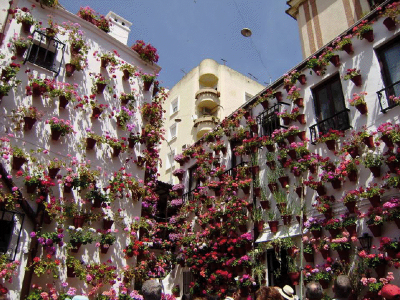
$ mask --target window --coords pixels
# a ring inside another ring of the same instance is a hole
[[[261,135],[264,136],[270,136],[274,130],[278,129],[282,127],[280,124],[280,119],[277,114],[278,113],[282,110],[284,109],[284,105],[288,105],[289,104],[282,102],[280,102],[269,108],[257,116],[257,123],[260,125],[261,129]]]
[[[61,63],[63,60],[63,55],[65,50],[65,46],[62,42],[55,38],[50,38],[43,33],[44,32],[36,31],[33,34],[33,43],[30,48],[27,56],[25,60],[37,65],[54,72],[58,74],[60,70]]]
[[[167,155],[167,160],[166,158],[167,163],[166,167],[167,169],[171,168],[174,164],[175,150],[174,148],[171,153],[171,150]],[[172,182],[171,183],[172,185]]]
[[[384,89],[387,102],[382,104],[382,91],[377,92],[381,103],[382,109],[391,108],[397,104],[390,100],[390,96],[400,96],[400,59],[399,61],[400,53],[400,39],[397,39],[385,45],[377,50],[377,55],[380,62],[382,75],[385,87]]]
[[[189,296],[191,299],[190,286],[191,282],[195,282],[195,279],[191,271],[184,271],[183,274],[183,294]],[[187,296],[186,299],[188,298]]]
[[[179,109],[178,104],[178,97],[174,99],[171,103],[170,111],[170,115],[174,114],[174,113],[178,112]]]
[[[199,184],[199,180],[196,179],[194,175],[195,172],[197,168],[197,164],[189,169],[189,191],[191,191],[195,189]]]
[[[16,211],[11,211],[0,209],[0,254],[6,254],[8,260],[14,261],[18,250],[20,250],[18,247],[20,240],[21,235],[21,231],[24,221],[24,215]]]
[[[177,126],[178,125],[174,124],[170,127],[169,134],[169,140],[171,140],[175,138],[176,138],[177,134]]]
[[[281,248],[278,252],[273,249],[268,249],[267,252],[268,276],[268,286],[277,286],[282,287],[285,285],[291,285],[291,282],[288,276],[285,275],[288,273],[287,257],[287,253],[285,249]]]
[[[325,133],[329,131],[329,129],[344,130],[350,127],[348,115],[348,109],[346,108],[339,75],[337,75],[324,82],[314,89],[313,90],[315,113],[319,133]]]

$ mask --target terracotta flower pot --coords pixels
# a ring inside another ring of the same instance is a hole
[[[30,33],[30,30],[32,25],[26,22],[27,21],[23,21],[21,22],[22,28],[22,30],[26,33]]]
[[[97,90],[97,94],[101,94],[103,93],[105,88],[107,85],[108,84],[102,83],[96,83]]]
[[[291,136],[287,136],[286,139],[287,139],[289,143],[291,143],[295,142],[295,137],[297,136],[293,135],[289,135]]]
[[[353,146],[355,147],[348,148],[347,152],[350,154],[353,159],[357,157],[358,155],[359,157],[359,148],[357,146]]]
[[[82,244],[83,243],[77,242],[79,243],[71,242],[72,247],[73,245],[73,250],[72,248],[71,252],[76,253],[78,252]]]
[[[350,258],[350,254],[348,249],[344,249],[346,250],[337,250],[338,255],[340,259],[345,261],[348,262],[349,262]]]
[[[69,103],[69,102],[65,96],[59,96],[59,108],[63,108],[65,109],[67,104]]]
[[[350,213],[354,213],[355,212],[355,208],[356,202],[354,201],[350,201],[352,202],[348,202],[344,203],[344,204]]]
[[[280,102],[283,100],[282,92],[279,91],[274,94],[274,95],[277,101]]]
[[[368,30],[370,31],[367,31],[362,34],[362,38],[366,39],[369,42],[373,42],[374,40],[374,35],[373,30]]]
[[[305,125],[306,123],[305,114],[299,114],[296,119],[300,124]]]
[[[357,171],[352,171],[348,173],[348,175],[349,181],[354,182],[358,181],[357,180],[358,175]]]
[[[59,173],[60,168],[49,168],[48,172],[48,176],[52,179],[55,179],[57,175],[58,171]]]
[[[268,221],[269,227],[270,227],[270,231],[273,233],[276,233],[278,230],[279,221]]]
[[[85,216],[74,216],[73,220],[73,224],[75,228],[82,228],[86,218]]]
[[[304,106],[304,99],[302,98],[296,98],[298,99],[294,100],[294,102],[299,108],[303,108]]]
[[[306,83],[306,76],[305,74],[301,74],[298,78],[298,82],[299,81],[301,85],[305,85]]]
[[[106,68],[108,65],[110,61],[108,58],[101,58],[101,68]]]
[[[62,133],[62,131],[52,128],[51,129],[51,139],[54,141],[60,140],[59,139]]]
[[[328,258],[330,253],[329,249],[325,250],[327,249],[321,249],[320,252],[324,259],[327,259]]]
[[[373,225],[368,225],[368,227],[372,233],[374,237],[380,237],[381,235],[382,229],[382,225],[378,225],[372,224]]]
[[[109,247],[105,247],[104,245],[100,245],[100,249],[102,254],[107,254],[107,253],[109,249]]]
[[[373,167],[369,167],[370,170],[375,178],[377,178],[381,176],[381,167],[379,166],[375,166]]]
[[[380,196],[378,195],[374,195],[376,196],[373,196],[369,198],[368,199],[373,207],[379,207],[380,205]]]
[[[152,83],[152,81],[144,81],[143,83],[143,87],[144,91],[149,91]]]
[[[17,56],[22,57],[25,53],[27,49],[27,48],[22,47],[18,46],[15,46],[16,54]]]
[[[336,67],[339,67],[340,65],[340,59],[339,55],[335,55],[330,58],[330,62]]]
[[[275,161],[270,161],[266,162],[267,166],[272,170],[275,170],[276,169],[276,165]]]
[[[284,125],[288,126],[290,124],[291,120],[289,117],[282,117],[282,118]]]
[[[363,141],[365,145],[369,148],[373,148],[374,146],[374,144],[373,137],[371,136],[367,137],[364,137],[362,141]]]
[[[306,263],[307,262],[313,263],[314,261],[314,254],[312,253],[305,253],[304,251],[303,255],[305,259]]]
[[[366,104],[362,103],[360,104],[359,104],[355,106],[362,116],[363,115],[364,115],[368,113],[368,109]]]
[[[103,219],[103,228],[104,230],[108,230],[111,229],[112,226],[114,222],[115,221],[111,220]]]
[[[89,137],[87,138],[86,139],[86,149],[89,150],[94,148],[97,141],[94,139]]]
[[[269,201],[267,200],[263,200],[265,201],[260,201],[260,204],[263,209],[269,209],[270,205]]]
[[[287,185],[289,185],[289,177],[287,176],[281,176],[283,177],[279,177],[278,179],[280,183],[283,188],[286,188]]]
[[[348,44],[343,45],[342,50],[346,51],[346,53],[350,55],[354,53],[354,51],[352,43],[348,43]]]
[[[300,273],[301,272],[289,272],[288,275],[292,283],[292,285],[299,285]]]
[[[269,104],[268,100],[266,100],[260,103],[265,111],[266,108],[267,110],[269,106]]]
[[[353,224],[355,225],[350,225],[345,227],[345,228],[348,232],[350,235],[351,236],[357,236],[357,225]]]
[[[357,75],[353,77],[352,76],[351,80],[356,86],[360,87],[362,84],[362,80],[361,75]]]
[[[264,227],[264,224],[265,222],[261,220],[261,221],[256,222],[256,226],[259,232],[262,232]]]
[[[36,123],[36,119],[35,119],[31,117],[24,117],[24,131],[28,131],[32,129],[33,125]]]
[[[325,142],[326,145],[329,150],[334,151],[335,151],[335,149],[336,141],[334,140],[329,140]]]
[[[67,63],[65,66],[66,73],[67,77],[71,77],[73,74],[76,68],[75,65],[71,64],[72,63]]]
[[[273,192],[278,191],[278,187],[277,183],[270,183],[269,185],[268,183],[269,190],[270,188],[271,193],[275,193]]]
[[[259,187],[255,187],[254,186],[253,191],[255,197],[260,197],[261,195],[261,188]]]
[[[340,189],[342,185],[341,181],[338,179],[333,179],[332,181],[331,179],[331,184],[334,189]]]
[[[318,186],[316,190],[319,196],[322,196],[326,195],[326,191],[325,186]]]
[[[396,26],[396,22],[390,17],[387,17],[383,22],[383,23],[389,31],[393,31],[394,30]]]

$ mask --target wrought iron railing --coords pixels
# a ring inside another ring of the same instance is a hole
[[[0,253],[6,254],[7,258],[12,261],[14,261],[17,253],[24,221],[25,215],[19,212],[15,211],[11,211],[0,209]]]
[[[194,198],[193,192],[197,190],[197,187],[187,192],[182,195],[182,200],[184,204],[185,202],[193,200]]]
[[[278,102],[278,103],[267,109],[257,116],[256,120],[259,128],[259,132],[260,136],[270,136],[274,130],[281,128],[288,128],[281,124],[281,118],[278,117],[277,113],[281,112],[281,110],[284,105],[289,106],[290,104],[283,102]]]
[[[233,167],[227,170],[222,174],[224,175],[228,175],[234,177],[236,177],[236,173],[238,173],[236,171],[238,167],[243,167],[248,165],[248,162],[242,162]]]
[[[315,124],[311,126],[310,125],[310,130],[311,144],[315,144],[320,134],[324,134],[328,132],[330,129],[339,130],[345,130],[351,128],[348,113],[350,111],[349,109],[345,109],[326,119]]]
[[[384,113],[388,110],[398,105],[396,102],[391,99],[392,95],[394,97],[399,97],[400,95],[400,80],[378,91],[377,92],[379,102],[382,114],[383,113]]]
[[[36,30],[33,33],[33,42],[30,48],[24,62],[28,61],[39,66],[56,73],[55,77],[59,74],[61,66],[64,60],[65,44],[56,38],[47,35],[43,32]]]

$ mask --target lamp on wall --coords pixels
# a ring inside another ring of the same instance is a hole
[[[251,30],[248,28],[244,28],[241,30],[241,34],[245,37],[250,37],[252,34]]]
[[[363,250],[369,250],[371,248],[372,240],[372,236],[371,236],[367,233],[363,233],[363,235],[359,237],[358,238],[360,243]]]

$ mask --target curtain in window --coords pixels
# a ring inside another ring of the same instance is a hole
[[[390,85],[400,80],[400,43],[397,43],[391,47],[384,52],[383,54],[383,58],[386,69],[388,73],[389,74],[385,74],[386,76],[386,81],[387,79],[386,85]],[[400,95],[400,84],[396,84],[390,92],[395,95],[398,96]]]

